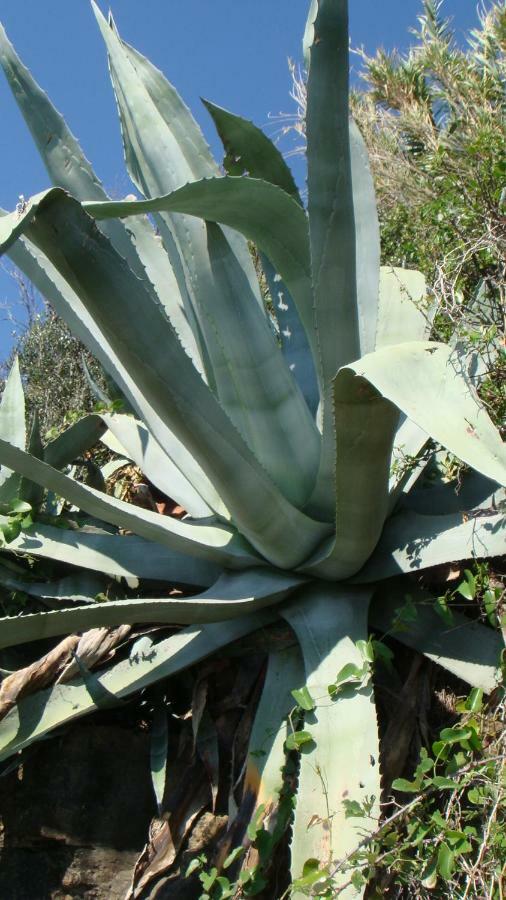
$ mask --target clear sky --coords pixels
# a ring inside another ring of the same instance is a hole
[[[250,119],[273,134],[274,127],[268,115],[292,109],[287,58],[300,59],[300,46],[309,0],[113,0],[113,11],[120,34],[162,69],[192,109],[216,153],[220,151],[209,119],[199,100],[201,95]],[[102,42],[88,0],[1,0],[0,19],[23,60],[66,118],[107,189],[117,195],[130,192],[123,164],[120,135]],[[47,187],[47,177],[4,78],[0,72],[0,207],[14,209],[20,193],[27,197]],[[350,0],[352,44],[365,46],[369,53],[379,46],[404,48],[409,42],[408,28],[415,24],[421,0]],[[477,23],[476,0],[446,0],[444,7],[459,34]],[[0,303],[15,303],[17,294],[14,281],[0,269]],[[0,359],[4,359],[12,343],[11,327],[0,310]],[[105,13],[108,8],[99,0]]]

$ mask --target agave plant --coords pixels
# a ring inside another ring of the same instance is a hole
[[[348,113],[348,21],[346,0],[312,0],[304,41],[309,67],[307,118],[307,208],[277,147],[250,122],[206,102],[224,144],[226,175],[216,165],[197,125],[171,84],[149,61],[121,39],[114,23],[92,5],[105,42],[120,117],[128,172],[142,200],[110,201],[72,134],[1,32],[0,60],[54,185],[0,218],[0,244],[103,365],[135,413],[87,416],[46,449],[33,436],[26,450],[24,434],[12,435],[12,400],[21,390],[16,370],[4,395],[0,451],[4,513],[22,511],[27,489],[36,513],[44,488],[115,529],[57,528],[40,519],[19,521],[10,546],[18,553],[58,559],[95,573],[195,586],[195,597],[118,599],[1,619],[0,646],[123,623],[171,623],[186,627],[90,679],[84,671],[72,681],[22,699],[0,724],[2,760],[57,727],[97,708],[101,694],[122,699],[282,617],[296,633],[297,651],[272,653],[251,737],[243,796],[257,822],[272,830],[278,810],[293,688],[307,712],[301,753],[291,852],[294,879],[309,858],[333,872],[364,836],[364,822],[345,809],[345,799],[368,804],[373,829],[381,795],[377,724],[370,673],[370,628],[388,631],[400,592],[391,579],[450,561],[500,554],[506,525],[498,509],[506,472],[505,450],[467,375],[467,364],[457,350],[431,341],[423,277],[417,272],[380,268],[379,233],[373,187],[363,140]],[[397,636],[486,692],[494,688],[499,647],[493,631],[461,617],[458,630],[444,630],[429,608],[422,605],[410,627]],[[96,442],[99,435],[188,511],[181,521],[123,502],[60,471],[63,466]],[[448,484],[420,488],[431,451],[440,444],[466,465],[459,494]],[[257,247],[273,301],[267,310],[247,242]],[[337,873],[345,896],[358,896],[362,889]]]

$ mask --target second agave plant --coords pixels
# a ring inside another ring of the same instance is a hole
[[[225,175],[215,163],[197,125],[171,84],[149,61],[121,39],[113,21],[92,4],[106,47],[120,118],[128,172],[141,200],[111,201],[68,128],[0,31],[0,61],[54,185],[0,219],[0,244],[103,365],[134,411],[88,416],[45,449],[34,433],[28,442],[14,408],[22,388],[14,368],[0,408],[3,522],[18,516],[10,548],[19,554],[58,559],[93,573],[194,586],[196,594],[179,599],[138,595],[1,619],[0,647],[106,626],[139,623],[182,624],[180,632],[106,668],[93,682],[82,673],[70,682],[21,698],[0,723],[0,756],[6,759],[57,727],[97,708],[97,688],[120,700],[196,662],[243,636],[283,617],[298,638],[295,650],[271,653],[252,732],[238,818],[229,822],[229,846],[244,839],[239,826],[247,809],[260,829],[275,831],[287,748],[301,749],[291,847],[293,898],[309,889],[299,879],[308,860],[314,860],[344,898],[362,895],[363,888],[340,864],[378,821],[381,786],[377,725],[371,677],[373,655],[370,628],[388,631],[402,588],[401,576],[446,562],[499,555],[504,545],[505,521],[500,511],[506,464],[502,441],[480,402],[459,349],[431,341],[424,280],[418,272],[380,267],[379,232],[372,181],[363,139],[349,116],[348,15],[346,0],[312,0],[304,41],[308,69],[306,206],[278,149],[250,122],[206,102],[225,148]],[[499,643],[493,631],[461,617],[459,630],[444,633],[423,603],[409,629],[397,635],[473,685],[490,692],[496,683]],[[61,469],[100,439],[139,466],[152,483],[179,502],[188,513],[181,521],[126,503],[64,474]],[[47,490],[109,528],[56,528],[38,515]],[[460,494],[449,485],[424,486],[424,471],[437,444],[454,454],[465,465]],[[273,303],[267,312],[247,242],[255,244]],[[294,733],[289,720],[294,688],[307,716],[304,729]],[[367,821],[354,815],[348,800],[369,811]]]

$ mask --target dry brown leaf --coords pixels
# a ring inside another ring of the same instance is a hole
[[[0,685],[0,719],[4,717],[21,697],[42,689],[53,683],[72,658],[72,653],[75,652],[80,640],[78,635],[70,635],[57,644],[52,650],[34,663],[7,676]]]
[[[123,625],[113,629],[103,628],[91,629],[83,634],[78,640],[77,645],[74,649],[74,653],[89,670],[99,664],[107,661],[113,657],[115,648],[127,638],[131,631],[131,626]],[[76,660],[71,658],[57,679],[57,683],[67,682],[80,673]]]

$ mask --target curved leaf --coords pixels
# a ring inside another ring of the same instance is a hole
[[[302,202],[292,174],[282,155],[273,142],[265,135],[263,131],[251,122],[220,107],[207,100],[202,100],[212,118],[224,147],[226,155],[223,165],[229,175],[249,175],[254,178],[262,179],[278,186],[291,196],[302,206]]]
[[[33,199],[20,217],[17,213],[0,219],[0,246],[9,246],[26,227],[79,292],[98,327],[105,332],[108,342],[120,357],[128,359],[130,376],[135,374],[136,388],[176,434],[213,480],[241,532],[275,565],[289,567],[300,562],[312,551],[329,529],[306,516],[289,503],[265,472],[200,377],[181,347],[162,310],[152,303],[148,294],[143,294],[142,286],[78,204],[56,188],[44,195]],[[155,419],[148,423],[157,440],[158,423]],[[54,240],[54,228],[59,232],[58,245]],[[131,318],[136,320],[137,329],[132,331]],[[290,542],[289,534],[296,535],[297,540]],[[95,265],[89,266],[90,253]],[[175,368],[179,379],[172,378]],[[139,305],[144,315],[138,316]]]
[[[107,582],[103,577],[85,572],[81,572],[75,575],[66,576],[56,581],[40,582],[29,582],[13,577],[13,573],[5,567],[0,566],[0,583],[9,590],[22,591],[32,596],[40,599],[49,606],[58,605],[50,601],[62,601],[76,603],[95,603],[97,595],[103,592],[107,587]]]
[[[64,120],[21,62],[0,24],[0,60],[13,93],[32,135],[53,184],[62,187],[80,200],[105,200],[109,198]],[[170,310],[171,318],[183,344],[199,368],[201,364],[193,335],[184,315],[180,311],[182,302],[172,270],[167,263],[166,254],[148,223],[140,218],[129,223],[126,229],[123,223],[114,220],[102,223],[101,227],[119,253],[125,258],[132,269],[149,287],[153,286],[165,307]]]
[[[301,583],[301,579],[268,570],[253,570],[236,575],[225,574],[205,593],[191,597],[159,599],[144,598],[102,602],[91,605],[11,617],[0,619],[0,648],[6,647],[74,632],[81,632],[94,628],[131,624],[203,624],[211,622],[221,622],[250,614],[264,608],[278,603],[295,587]]]
[[[98,685],[111,697],[119,701],[177,672],[184,670],[234,641],[270,623],[274,617],[273,613],[267,610],[232,621],[203,626],[191,626],[151,647],[147,653],[139,651],[134,656],[113,666],[97,678]],[[71,683],[58,685],[50,689],[33,694],[21,699],[17,705],[2,721],[0,731],[0,760],[6,759],[58,727],[91,712],[98,706],[85,683],[79,678]]]
[[[472,386],[467,383],[462,375],[458,359],[448,345],[425,342],[411,342],[380,350],[366,356],[348,368],[368,380],[382,395],[393,403],[416,425],[460,459],[489,478],[506,485],[506,448]]]
[[[497,510],[506,500],[506,491],[495,482],[474,471],[464,473],[459,483],[455,482],[439,484],[430,487],[422,485],[403,495],[401,508],[410,510],[423,515],[446,515],[452,513],[474,510],[478,508],[483,509]]]
[[[192,467],[187,465],[189,452],[169,428],[139,388],[135,375],[135,359],[126,359],[124,364],[117,356],[103,332],[92,318],[77,295],[45,256],[32,243],[21,237],[8,251],[12,260],[50,302],[56,311],[67,323],[73,332],[90,350],[121,387],[142,420],[147,424],[161,446],[170,448],[171,457],[178,462],[189,480],[193,473]],[[199,469],[197,489],[211,509],[223,518],[231,518],[208,477]]]
[[[506,538],[506,517],[501,513],[466,519],[462,513],[446,515],[423,515],[413,512],[400,512],[389,520],[377,547],[368,562],[353,580],[359,583],[370,583],[402,573],[413,572],[450,562],[499,556],[503,554]]]
[[[149,481],[171,498],[177,501],[193,518],[211,517],[212,511],[192,485],[204,482],[205,476],[196,462],[180,443],[174,440],[172,446],[162,449],[142,423],[130,416],[114,414],[104,414],[102,418],[109,431],[102,435],[102,442],[115,452],[125,454],[138,466]]]
[[[185,584],[205,587],[215,582],[222,568],[211,562],[169,550],[160,544],[130,535],[118,535],[86,528],[76,529],[56,527],[37,522],[27,531],[21,531],[20,535],[9,544],[9,549],[19,553],[53,560],[115,577],[138,578],[168,582],[172,584]]]
[[[335,538],[330,550],[324,550],[303,570],[330,580],[341,580],[355,574],[369,557],[379,539],[388,510],[388,489],[391,453],[399,413],[394,405],[379,395],[366,380],[351,373],[349,369],[342,369],[334,380],[334,415],[336,431],[335,466],[336,500],[335,516],[336,526]]]
[[[142,537],[157,542],[170,549],[226,565],[250,565],[256,562],[255,556],[248,552],[247,546],[236,532],[224,526],[192,524],[136,507],[78,482],[4,441],[0,440],[0,461],[12,466],[23,475],[51,490],[92,515],[107,522],[132,531]]]
[[[370,610],[370,621],[373,627],[384,633],[389,633],[403,644],[425,654],[429,658],[472,686],[490,693],[497,687],[500,678],[499,663],[504,645],[500,633],[467,618],[460,613],[452,610],[452,625],[445,625],[434,609],[434,599],[420,589],[410,590],[413,605],[409,608],[414,614],[410,615],[409,626],[396,629],[395,624],[405,599],[405,591],[397,586],[386,586],[374,597]]]
[[[68,428],[54,440],[45,446],[43,457],[45,462],[55,468],[60,469],[72,463],[81,455],[91,449],[97,444],[104,432],[106,426],[99,415],[92,414],[84,417]]]
[[[142,201],[126,201],[84,204],[87,212],[95,218],[126,217],[141,213],[168,212],[183,213],[226,225],[240,232],[259,247],[271,261],[287,286],[295,302],[311,346],[315,347],[307,224],[305,212],[294,199],[274,184],[256,178],[223,176],[189,183],[169,194]]]

